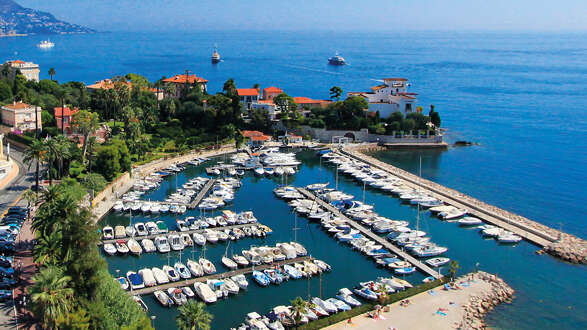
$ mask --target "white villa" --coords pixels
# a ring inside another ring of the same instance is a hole
[[[39,82],[39,74],[40,72],[39,65],[32,62],[25,62],[21,60],[11,60],[13,61],[8,61],[4,64],[10,68],[10,79],[14,79],[16,75],[18,69],[24,77],[28,80],[33,80],[31,81]]]
[[[375,112],[379,111],[381,118],[387,118],[391,113],[400,111],[404,116],[412,112],[416,112],[417,94],[407,92],[408,83],[406,78],[383,78],[383,84],[371,88],[371,92],[349,92],[346,97],[355,96],[360,96],[366,99],[369,104],[369,112]]]

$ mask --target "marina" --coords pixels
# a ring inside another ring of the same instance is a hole
[[[278,176],[257,176],[249,171],[241,178],[243,185],[235,194],[234,201],[223,209],[235,210],[253,210],[259,219],[275,231],[264,238],[246,238],[230,242],[230,249],[248,248],[252,244],[271,244],[275,242],[292,240],[295,236],[312,253],[312,257],[324,260],[332,266],[333,271],[304,281],[289,281],[278,286],[268,286],[261,289],[257,285],[249,286],[246,293],[208,305],[208,310],[215,315],[221,315],[228,311],[235,316],[228,318],[214,318],[212,326],[222,328],[234,327],[253,311],[262,312],[280,304],[288,305],[293,298],[324,295],[334,297],[340,288],[353,287],[356,283],[380,277],[390,277],[390,270],[378,267],[371,259],[345,248],[322,231],[319,224],[299,219],[295,225],[294,216],[288,206],[272,197],[274,188],[284,181]],[[523,242],[513,246],[501,247],[488,241],[472,230],[446,221],[431,221],[433,216],[423,212],[420,226],[434,237],[438,244],[449,247],[451,259],[458,260],[462,268],[471,269],[482,259],[482,268],[498,271],[504,276],[511,278],[514,272],[524,272],[527,264],[515,263],[519,256],[519,252],[529,249]],[[296,154],[302,162],[297,173],[287,179],[297,186],[304,186],[319,182],[338,182],[339,189],[356,196],[364,195],[368,203],[377,205],[382,216],[398,219],[414,219],[416,211],[414,207],[408,207],[398,199],[372,189],[363,190],[355,181],[337,175],[335,168],[322,166],[314,151],[301,151]],[[180,256],[176,250],[168,254],[143,254],[140,258],[118,255],[107,258],[111,274],[124,274],[128,271],[176,262]],[[165,177],[158,189],[145,193],[145,199],[162,200],[189,179],[203,174],[207,168],[221,161],[221,157],[212,160],[209,164],[186,167],[185,171]],[[158,327],[166,327],[174,324],[173,319],[178,309],[162,307],[154,297],[144,294],[144,301],[156,318],[155,322]],[[219,260],[226,253],[227,243],[206,245],[206,254],[210,260]],[[170,214],[148,215],[139,214],[133,221],[165,220],[171,228],[176,218]],[[114,227],[117,223],[128,224],[128,216],[113,211],[102,220]],[[416,286],[429,274],[417,272],[411,275],[398,275]],[[445,275],[449,267],[441,260],[433,260],[440,265],[433,270]],[[183,252],[186,255],[202,252],[200,247],[195,246]],[[514,276],[514,287],[532,286],[532,282],[518,282]],[[189,210],[181,217],[198,216],[198,210]],[[542,263],[549,260],[539,256],[533,256]],[[460,238],[456,241],[449,238],[456,235]],[[345,269],[345,276],[341,276],[340,269]],[[210,211],[210,217],[219,211]],[[466,253],[474,248],[475,254]],[[487,319],[493,318],[491,312]],[[348,264],[354,265],[349,269]],[[366,236],[370,234],[360,232]]]

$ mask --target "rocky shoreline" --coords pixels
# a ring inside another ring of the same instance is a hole
[[[458,327],[458,329],[485,329],[487,326],[484,320],[485,315],[492,310],[498,305],[502,303],[510,303],[514,296],[515,291],[503,280],[495,275],[484,272],[481,271],[468,275],[456,281],[465,281],[470,279],[470,275],[475,280],[481,280],[489,283],[491,287],[487,292],[477,295],[471,295],[467,304],[463,306],[464,312],[463,318]]]
[[[418,181],[421,186],[436,190],[464,201],[481,209],[486,210],[494,214],[507,219],[509,224],[516,224],[520,228],[524,227],[536,232],[542,233],[551,244],[547,245],[541,250],[570,263],[583,264],[587,264],[587,241],[570,234],[562,232],[524,217],[483,202],[470,196],[428,180],[419,178],[415,175],[391,165],[378,160],[366,154],[366,153],[384,150],[384,148],[375,144],[363,144],[344,148],[345,152],[374,165],[379,167],[383,167],[392,174],[408,178],[414,181]]]

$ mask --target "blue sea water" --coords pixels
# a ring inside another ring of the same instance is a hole
[[[480,142],[478,146],[451,149],[444,152],[388,152],[377,156],[396,165],[416,173],[421,154],[423,176],[493,204],[585,238],[587,231],[584,220],[587,208],[584,185],[587,166],[587,33],[447,33],[425,32],[369,33],[305,32],[293,33],[236,31],[231,32],[171,33],[116,33],[51,37],[57,47],[46,52],[35,47],[42,37],[0,38],[0,60],[17,58],[41,64],[41,77],[48,78],[47,69],[54,67],[59,81],[77,80],[91,83],[97,80],[130,72],[140,73],[152,80],[181,73],[187,69],[209,80],[209,92],[218,92],[226,79],[233,77],[239,87],[249,87],[258,82],[262,87],[279,86],[292,96],[328,98],[328,89],[336,84],[346,91],[365,91],[382,77],[399,76],[408,78],[422,105],[434,104],[441,115],[449,142],[460,139]],[[546,256],[534,256],[535,247],[525,243],[513,248],[498,246],[492,241],[484,241],[474,233],[430,218],[426,222],[434,240],[449,247],[449,255],[460,262],[464,271],[471,270],[478,261],[482,268],[504,277],[517,291],[513,304],[501,306],[489,316],[490,325],[499,328],[531,329],[541,327],[562,329],[586,327],[586,292],[584,267],[565,264]],[[335,265],[335,271],[325,277],[326,293],[332,295],[336,289],[378,275],[365,258],[338,245],[312,224],[298,233],[316,255]],[[265,311],[270,305],[283,304],[306,291],[306,283],[293,282],[280,287],[258,290],[209,308],[215,313],[214,327],[225,328],[236,324],[251,310]],[[262,221],[277,229],[271,240],[291,239],[292,216],[283,202],[274,200],[270,192],[275,182],[248,178],[235,203],[239,209],[253,209]],[[391,218],[415,219],[415,210],[398,204],[394,199],[374,191],[367,191],[367,200],[376,203],[377,211]],[[306,165],[296,177],[296,184],[310,183],[321,173],[333,179],[332,170],[319,171],[309,154]],[[151,257],[110,262],[112,272],[130,269]],[[171,326],[174,312],[162,310],[151,302],[151,309],[157,311],[159,326]],[[338,50],[350,64],[343,67],[327,66],[326,59]],[[224,62],[214,66],[210,63],[213,43],[217,43]],[[361,195],[360,186],[343,180],[343,187],[357,196]],[[223,254],[224,246],[208,253]],[[336,276],[347,272],[354,274],[346,278]],[[277,291],[280,301],[273,301]],[[314,279],[311,288],[318,287]]]

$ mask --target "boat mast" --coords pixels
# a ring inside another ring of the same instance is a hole
[[[294,235],[294,242],[297,242],[297,230],[299,230],[299,228],[297,228],[297,214],[294,210],[294,229],[293,227]]]

